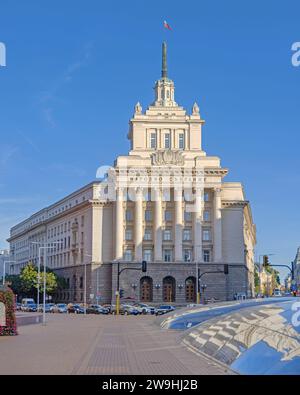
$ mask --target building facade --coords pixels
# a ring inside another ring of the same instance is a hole
[[[9,269],[16,274],[29,261],[38,262],[39,243],[59,243],[41,251],[42,256],[45,251],[47,264],[67,279],[67,288],[57,297],[62,301],[82,301],[85,270],[87,274],[87,300],[92,301],[99,300],[104,303],[114,301],[117,288],[117,266],[124,270],[119,278],[125,297],[152,303],[170,302],[181,303],[194,302],[196,297],[196,267],[201,275],[200,289],[205,289],[205,297],[231,301],[236,293],[244,293],[249,297],[254,296],[254,249],[256,241],[256,231],[253,223],[249,201],[245,199],[243,187],[240,182],[223,182],[229,170],[222,167],[218,157],[208,156],[202,148],[202,128],[205,122],[201,117],[198,105],[194,103],[190,114],[175,102],[175,83],[167,76],[166,43],[163,43],[162,76],[155,84],[155,101],[143,112],[140,102],[136,104],[130,123],[128,135],[130,150],[127,156],[117,156],[114,166],[100,173],[104,176],[101,181],[91,183],[12,228],[9,240],[11,253],[16,263]],[[146,274],[137,269],[143,259],[148,262]],[[224,264],[228,265],[228,274],[224,273]]]
[[[4,267],[7,274],[9,271],[9,263],[10,259],[9,250],[5,249],[1,249],[3,250],[0,250],[0,278],[2,278],[4,271]]]

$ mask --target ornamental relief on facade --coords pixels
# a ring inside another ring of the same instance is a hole
[[[183,151],[176,150],[178,151],[172,150],[161,150],[163,151],[158,151],[153,153],[151,156],[152,161],[152,165],[174,165],[183,166],[184,164],[184,158],[182,152]]]

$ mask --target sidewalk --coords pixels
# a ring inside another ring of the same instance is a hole
[[[156,318],[152,316],[94,316],[47,314],[47,325],[43,326],[39,324],[19,327],[19,337],[0,337],[0,374],[126,374],[130,375],[139,374],[153,375],[158,374],[186,375],[193,374],[230,374],[223,367],[216,365],[208,359],[200,357],[187,350],[181,343],[181,332],[162,329],[154,324]]]

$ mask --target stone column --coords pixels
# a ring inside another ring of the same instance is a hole
[[[217,187],[214,191],[214,230],[213,234],[214,236],[213,240],[214,252],[214,262],[222,262],[222,219],[221,210],[222,206],[221,199],[221,189]]]
[[[203,261],[202,256],[202,227],[203,205],[203,188],[197,188],[196,190],[195,197],[194,210],[193,217],[193,221],[194,243],[194,261],[197,262],[201,262]]]
[[[124,230],[124,226],[123,222],[124,218],[123,201],[123,193],[124,193],[122,188],[118,188],[116,192],[116,197],[115,218],[115,260],[118,260],[123,259],[123,250]]]
[[[174,189],[174,194],[175,216],[174,221],[175,229],[175,261],[183,261],[182,240],[183,217],[182,212],[182,189],[178,188],[180,189]]]
[[[135,258],[134,256],[135,261],[142,261],[142,253],[143,231],[143,192],[141,188],[136,189],[135,200],[135,204],[134,225],[134,232],[135,254]]]
[[[154,226],[153,230],[154,238],[154,260],[157,261],[162,261],[162,209],[161,190],[158,188],[154,190]]]
[[[92,221],[92,237],[87,239],[87,244],[88,252],[92,250],[92,257],[90,257],[89,261],[98,262],[96,263],[102,262],[102,251],[103,247],[102,243],[103,231],[103,208],[102,204],[94,204],[92,210],[93,214]]]

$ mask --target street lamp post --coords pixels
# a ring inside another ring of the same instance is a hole
[[[87,294],[87,275],[86,266],[86,262],[84,262],[84,314],[86,317],[86,309],[87,297],[86,292]],[[85,256],[93,258],[92,257],[92,255],[86,254],[82,254]],[[97,279],[98,281],[98,278]]]
[[[37,288],[37,309],[39,309],[39,298],[40,278],[40,261],[41,257],[40,250],[44,249],[44,268],[43,275],[44,273],[43,284],[43,325],[46,325],[46,314],[45,310],[46,310],[45,306],[46,302],[46,276],[47,256],[47,249],[53,247],[53,244],[62,244],[62,242],[30,242],[33,244],[38,244],[38,245],[42,244],[42,246],[39,246],[38,261],[38,267]]]

